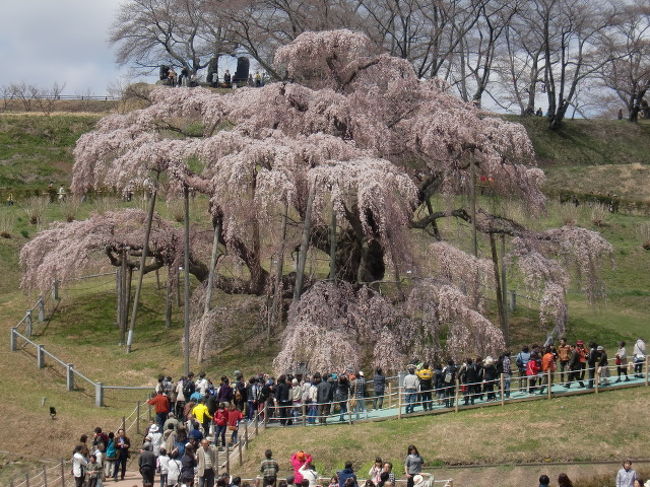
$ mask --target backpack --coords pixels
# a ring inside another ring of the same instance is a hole
[[[453,379],[453,369],[448,366],[443,369],[444,375],[444,381],[447,385],[448,384],[452,383]]]
[[[190,382],[192,381],[186,381],[186,382],[183,386],[183,395],[185,396],[185,400],[188,401],[190,400],[190,396],[192,395],[194,391],[194,387],[191,386],[194,385]]]

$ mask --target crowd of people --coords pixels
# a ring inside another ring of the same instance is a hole
[[[331,418],[342,422],[367,418],[369,409],[382,409],[387,395],[387,385],[390,380],[378,367],[370,379],[366,379],[363,371],[348,369],[337,373],[283,374],[276,378],[268,374],[257,374],[246,380],[239,371],[235,371],[233,381],[223,375],[219,381],[212,381],[204,372],[195,377],[192,373],[173,382],[171,377],[160,376],[150,403],[155,408],[158,427],[164,431],[164,423],[169,415],[182,421],[195,420],[206,435],[213,427],[223,447],[226,443],[225,434],[231,431],[231,443],[236,443],[239,421],[251,421],[255,416],[267,422],[276,421],[285,427],[299,420],[306,424],[325,423]],[[642,338],[636,339],[629,357],[625,342],[619,342],[612,365],[604,347],[592,341],[587,347],[581,339],[570,345],[563,337],[557,346],[524,346],[515,356],[506,351],[497,357],[468,357],[458,365],[452,360],[432,365],[414,358],[406,374],[398,377],[401,402],[406,414],[413,413],[419,406],[424,412],[439,407],[453,408],[457,397],[467,406],[478,401],[493,401],[510,398],[513,380],[519,380],[518,390],[525,394],[543,394],[555,382],[568,390],[575,385],[589,389],[594,387],[597,379],[600,386],[642,377],[646,356],[646,344]],[[615,381],[610,375],[610,368],[615,370],[618,376]]]
[[[368,407],[382,409],[388,379],[378,367],[367,382],[363,371],[349,369],[339,373],[287,374],[275,378],[267,374],[253,375],[247,382],[239,371],[234,372],[234,381],[223,375],[217,384],[202,371],[196,378],[192,372],[174,382],[171,377],[160,376],[154,392],[148,402],[155,414],[155,419],[146,429],[139,459],[139,466],[146,485],[150,485],[156,470],[169,476],[160,486],[173,485],[180,480],[188,486],[188,476],[216,467],[217,452],[237,444],[239,430],[243,422],[256,420],[275,421],[282,425],[290,425],[300,416],[302,422],[325,424],[331,417],[344,421],[368,415]],[[465,404],[473,404],[477,400],[496,400],[499,393],[509,398],[512,378],[518,370],[521,392],[543,394],[546,387],[551,387],[555,376],[567,390],[576,382],[581,387],[592,388],[597,379],[604,385],[609,384],[609,361],[605,348],[592,341],[587,348],[581,339],[572,345],[562,338],[558,346],[526,346],[513,357],[508,351],[495,358],[468,358],[458,365],[452,360],[432,366],[414,359],[406,374],[399,378],[406,413],[411,414],[420,405],[425,412],[435,405],[451,408],[461,393]],[[73,454],[73,474],[79,486],[100,487],[104,478],[123,479],[132,445],[124,430],[106,434],[96,427],[91,450],[87,445],[88,438],[83,435]],[[628,381],[631,374],[636,378],[643,377],[646,352],[646,343],[640,338],[633,344],[632,357],[628,357],[625,342],[620,342],[615,355],[617,382]],[[404,464],[409,479],[419,473],[417,448],[409,446],[409,455],[416,455]],[[262,462],[261,477],[270,479],[275,461],[269,456]],[[310,457],[302,452],[290,462],[311,465]],[[304,472],[294,469],[296,484],[300,486]],[[387,485],[375,475],[372,487]],[[392,474],[392,464],[383,462],[381,468]],[[239,486],[220,479],[219,487]],[[414,487],[410,479],[406,487]],[[265,479],[263,487],[270,485]]]

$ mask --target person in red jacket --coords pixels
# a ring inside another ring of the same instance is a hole
[[[160,389],[147,403],[155,407],[156,418],[156,422],[159,426],[159,430],[162,431],[169,412],[169,401],[166,395]]]
[[[534,352],[530,357],[526,367],[526,373],[528,381],[528,390],[529,394],[534,393],[536,389],[535,386],[538,374],[540,369],[538,359],[538,355]]]
[[[236,408],[234,402],[231,402],[229,408],[227,412],[227,421],[228,429],[232,432],[230,444],[234,446],[237,442],[239,423],[243,418],[243,414],[240,410]]]
[[[219,438],[221,438],[221,446],[225,447],[226,443],[225,439],[225,435],[227,427],[228,417],[228,411],[227,411],[224,403],[219,403],[217,410],[214,415],[213,419],[216,426],[215,439],[215,445],[218,445],[219,441]]]
[[[294,476],[294,481],[296,485],[300,485],[303,479],[303,476],[299,468],[308,463],[312,463],[313,459],[311,455],[306,453],[302,450],[293,454],[290,461],[293,468]]]

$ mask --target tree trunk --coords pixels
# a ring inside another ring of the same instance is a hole
[[[122,276],[121,267],[118,267],[116,271],[116,321],[115,323],[118,330],[121,330],[121,317],[122,295],[122,291],[121,287],[122,283]]]
[[[184,273],[184,373],[187,377],[190,371],[190,349],[189,338],[190,316],[190,298],[189,259],[190,250],[189,227],[189,189],[187,185],[184,185]]]
[[[332,206],[332,212],[329,232],[330,240],[330,271],[329,278],[334,281],[336,280],[336,256],[337,236],[336,227],[337,223],[336,218],[336,214],[334,209]]]
[[[309,190],[303,228],[303,232],[298,259],[293,299],[295,301],[299,301],[302,291],[307,253],[309,248],[311,225],[311,219],[313,202],[315,197],[315,187],[311,186]]]
[[[472,229],[473,251],[475,257],[478,257],[478,243],[477,239],[476,216],[476,182],[475,165],[472,154],[472,160],[470,161],[471,179],[471,207]]]
[[[140,261],[139,278],[133,305],[130,326],[128,332],[126,350],[128,354],[131,350],[133,336],[137,314],[137,310],[140,298],[142,287],[145,267],[148,250],[148,244],[151,231],[152,222],[157,193],[157,185],[159,174],[157,174],[153,191],[151,197],[148,211],[145,234],[145,238]]]
[[[282,301],[282,287],[283,267],[286,242],[286,238],[288,218],[288,203],[285,199],[285,209],[282,221],[282,239],[279,254],[277,258],[277,263],[275,280],[274,285],[274,292],[269,319],[267,325],[267,342],[270,341],[271,331],[274,326],[281,321],[282,317],[281,309]]]

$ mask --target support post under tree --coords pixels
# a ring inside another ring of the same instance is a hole
[[[506,333],[505,330],[506,325],[504,322],[504,313],[503,296],[501,288],[501,279],[499,273],[499,268],[498,253],[495,240],[494,234],[490,233],[489,235],[491,251],[492,256],[494,273],[496,288],[496,292],[497,304],[498,312],[501,324],[501,328],[504,333],[504,338]]]
[[[157,193],[158,172],[154,185],[148,210],[146,227],[145,232],[145,237],[141,256],[138,283],[132,309],[131,320],[128,332],[126,349],[127,353],[130,353],[133,340],[133,336],[137,314],[137,310],[140,298],[142,287],[146,261],[148,250],[148,246],[152,223]]]
[[[305,213],[305,218],[303,227],[303,231],[298,260],[298,265],[296,273],[296,278],[294,290],[293,300],[298,301],[302,293],[306,260],[309,244],[309,239],[311,228],[311,224],[312,208],[315,197],[316,187],[315,189],[316,181],[310,186],[308,196]]]
[[[505,235],[501,234],[501,294],[502,298],[501,299],[503,311],[503,330],[506,347],[509,346],[510,338],[509,321],[507,301],[507,280],[506,257],[506,250]]]
[[[184,302],[184,374],[188,375],[190,371],[189,329],[190,323],[190,301],[189,256],[190,251],[189,230],[189,187],[185,184],[183,188],[184,200]]]
[[[267,325],[267,342],[270,341],[271,331],[272,327],[281,320],[282,279],[283,275],[284,256],[285,252],[288,217],[288,200],[285,198],[284,212],[282,220],[282,238],[279,253],[277,257],[277,261],[274,292],[271,310]]]
[[[218,248],[218,244],[221,233],[221,222],[218,218],[214,226],[213,242],[211,254],[211,258],[208,279],[205,297],[203,314],[206,315],[210,310],[210,305],[212,294],[212,290],[215,272],[216,272],[216,267]],[[203,352],[207,330],[205,325],[201,330],[199,345],[198,355],[197,359],[200,364],[203,360]]]
[[[471,190],[471,211],[472,227],[473,249],[474,256],[478,258],[478,242],[477,238],[476,217],[476,182],[475,165],[472,154],[472,158],[470,162],[471,184],[470,186]]]

